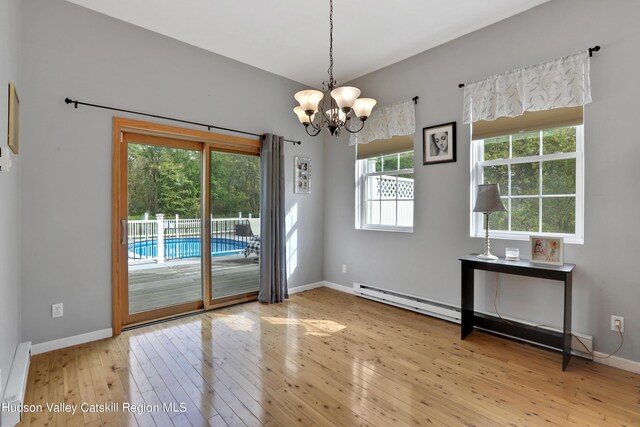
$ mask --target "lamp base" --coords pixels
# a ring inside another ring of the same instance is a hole
[[[488,250],[487,252],[477,255],[477,258],[481,259],[490,260],[497,260],[498,258],[499,257],[492,255]]]

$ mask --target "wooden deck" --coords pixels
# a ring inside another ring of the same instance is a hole
[[[461,342],[459,325],[324,288],[295,294],[286,303],[269,305],[251,302],[125,332],[121,336],[33,356],[30,366],[25,404],[43,405],[41,410],[25,414],[23,426],[121,425],[126,426],[299,426],[527,426],[640,426],[640,375],[574,357],[566,372],[560,370],[561,354],[476,331]],[[113,411],[48,411],[46,402],[71,404],[118,404]],[[125,410],[124,402],[140,406],[138,411]]]
[[[201,279],[201,262],[194,260],[176,260],[158,264],[141,264],[129,266],[129,310],[131,314],[193,301],[202,300]],[[258,290],[259,276],[259,266],[254,255],[246,258],[242,255],[230,255],[222,257],[212,257],[212,292],[215,297],[223,297],[250,292]]]

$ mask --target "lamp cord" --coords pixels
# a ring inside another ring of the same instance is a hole
[[[620,335],[620,343],[615,351],[605,356],[598,356],[593,353],[580,338],[571,332],[571,336],[575,338],[578,341],[588,354],[595,358],[606,359],[616,354],[622,347],[624,343],[624,336],[619,326],[616,325],[617,331]],[[502,317],[498,310],[497,305],[497,301],[499,296],[500,282],[500,273],[496,273],[496,289],[493,304],[496,315],[503,321],[511,325],[515,325],[515,323],[509,320]],[[518,326],[523,326],[527,328],[531,329],[539,327],[543,327],[552,328],[551,326],[543,324],[531,325],[524,325],[518,322]]]

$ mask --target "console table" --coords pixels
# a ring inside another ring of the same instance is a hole
[[[497,260],[483,260],[472,254],[458,258],[461,262],[461,339],[463,339],[477,327],[562,350],[562,370],[565,370],[571,357],[571,320],[572,298],[572,274],[575,264],[556,265],[538,264],[525,260],[512,261],[501,258]],[[487,271],[561,281],[564,285],[563,324],[563,331],[559,332],[511,321],[506,322],[498,317],[474,312],[474,274],[475,270]]]

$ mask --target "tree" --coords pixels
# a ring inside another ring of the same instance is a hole
[[[201,181],[201,151],[196,151],[148,145],[130,144],[128,155],[128,203],[129,219],[139,218],[148,212],[152,217],[161,212],[166,218],[177,214],[184,218],[199,218],[201,213],[200,193]],[[239,212],[248,213],[259,216],[260,204],[260,157],[218,152],[211,152],[211,191],[212,213],[217,217],[235,217]]]
[[[542,232],[575,233],[575,220],[576,166],[575,159],[539,161],[484,167],[484,183],[498,183],[503,196],[511,195],[511,231],[539,232],[540,209],[542,213]],[[509,136],[492,138],[484,141],[484,160],[493,160],[575,152],[576,146],[576,128],[568,127],[542,131],[542,145],[540,132],[532,132],[513,135],[510,142]],[[495,230],[509,230],[508,213],[493,213],[491,219],[491,228]],[[504,206],[509,207],[509,197],[503,197]]]

